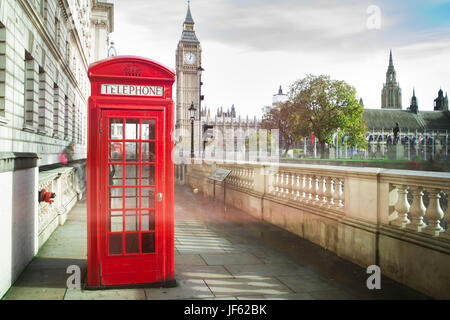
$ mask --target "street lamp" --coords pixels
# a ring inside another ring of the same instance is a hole
[[[196,109],[193,102],[192,101],[190,108],[188,109],[189,111],[191,123],[191,159],[195,158],[194,157],[194,124]]]
[[[204,70],[200,65],[197,69],[197,73],[199,78],[199,124],[201,124],[201,120],[202,114],[201,103],[203,99],[204,101],[204,96],[201,94],[203,82],[201,81],[202,73]],[[203,139],[203,133],[201,127],[201,125],[199,125],[199,129],[200,133],[199,138],[199,150],[201,150],[201,142]]]

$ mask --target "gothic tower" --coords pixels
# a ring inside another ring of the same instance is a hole
[[[189,3],[185,20],[183,24],[183,31],[176,52],[176,71],[177,93],[176,120],[176,129],[180,130],[178,135],[182,137],[183,144],[187,147],[190,146],[191,136],[191,125],[189,112],[188,110],[192,102],[196,109],[196,118],[198,119],[199,112],[200,88],[200,77],[198,69],[201,65],[201,48],[200,43],[195,34],[195,24],[191,14],[190,5]],[[198,144],[198,135],[194,134],[194,145]],[[200,129],[196,127],[194,132],[196,132]]]
[[[448,111],[448,99],[447,92],[444,98],[442,89],[440,89],[438,93],[438,97],[434,100],[434,110],[437,111]]]
[[[401,89],[397,81],[396,76],[396,72],[393,64],[392,51],[391,49],[390,54],[389,66],[386,75],[386,82],[383,87],[382,94],[382,100],[381,107],[389,109],[402,109],[402,98]]]
[[[411,112],[417,114],[418,112],[418,107],[419,109],[417,97],[415,95],[415,89],[413,89],[413,95],[411,99],[410,108],[409,108]]]

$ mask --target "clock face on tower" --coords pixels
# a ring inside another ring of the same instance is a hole
[[[184,59],[185,63],[191,65],[195,63],[196,61],[196,55],[192,52],[187,52],[186,54],[185,52]]]

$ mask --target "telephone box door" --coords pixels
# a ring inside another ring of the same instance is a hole
[[[101,281],[103,285],[140,284],[162,281],[164,264],[165,234],[164,216],[165,204],[164,198],[165,146],[164,111],[137,111],[103,110],[101,118],[101,178],[99,194],[101,206],[100,230],[101,269]]]

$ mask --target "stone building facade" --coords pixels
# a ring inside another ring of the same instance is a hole
[[[86,158],[86,139],[87,101],[90,89],[87,74],[88,65],[92,62],[105,57],[108,40],[108,33],[113,31],[113,5],[111,1],[89,0],[3,0],[0,5],[0,152],[30,152],[39,154],[41,166],[57,163],[57,156],[72,140],[76,145],[75,159],[82,159]]]
[[[106,57],[109,33],[113,31],[113,2],[105,0],[0,0],[0,190],[0,202],[2,206],[0,213],[0,298],[4,295],[55,229],[64,223],[68,213],[81,195],[76,170],[70,166],[51,169],[58,161],[58,154],[72,142],[76,143],[74,160],[81,160],[79,169],[83,167],[83,161],[86,157],[87,135],[87,104],[90,88],[87,72],[90,63]],[[38,190],[56,194],[53,203],[38,202]]]

